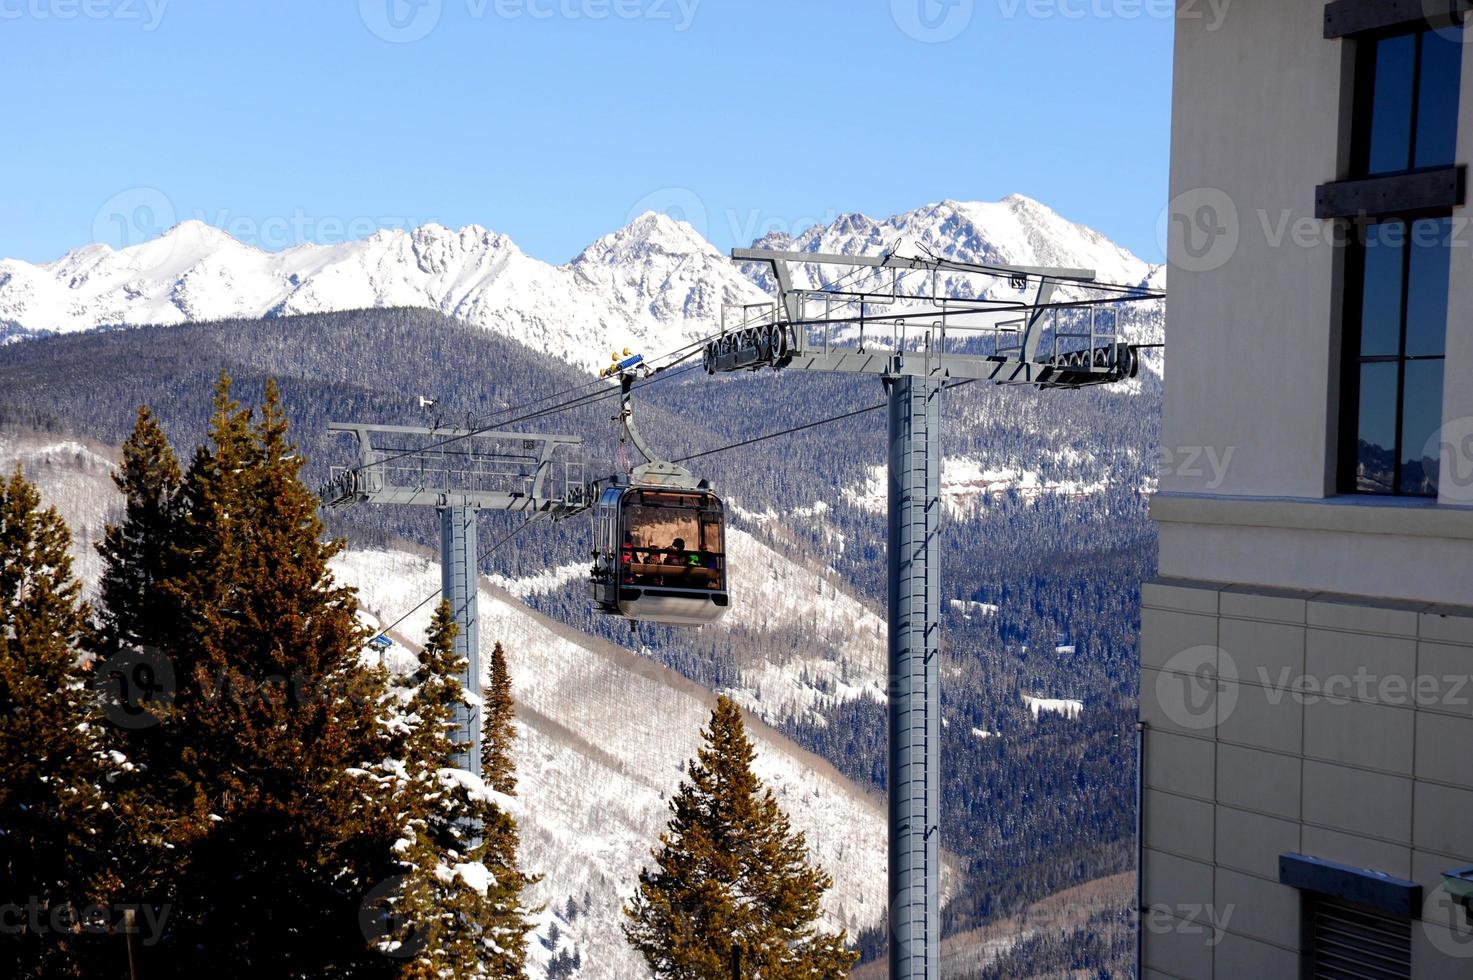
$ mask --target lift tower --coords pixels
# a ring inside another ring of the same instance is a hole
[[[970,380],[1071,388],[1117,381],[1136,373],[1137,351],[1120,332],[1120,303],[1160,297],[1151,291],[1090,286],[1096,276],[1090,270],[980,265],[940,259],[847,256],[737,248],[732,260],[766,267],[777,301],[724,308],[721,333],[704,351],[708,373],[768,368],[877,375],[888,393],[889,851],[889,965],[891,980],[936,980],[939,976],[940,812],[939,555],[941,395],[948,382]],[[1059,286],[1076,295],[1053,302]],[[1107,297],[1091,297],[1090,290],[1109,290]]]
[[[458,629],[453,648],[468,666],[460,682],[470,697],[456,708],[456,741],[468,746],[456,762],[466,771],[481,773],[482,721],[480,711],[481,675],[478,604],[479,552],[477,518],[480,511],[513,511],[536,515],[564,516],[587,509],[590,502],[580,462],[567,459],[564,450],[582,444],[577,436],[354,423],[329,423],[328,431],[352,434],[356,439],[360,462],[353,467],[334,467],[321,496],[328,507],[341,508],[363,503],[435,507],[441,522],[442,597],[449,602]]]

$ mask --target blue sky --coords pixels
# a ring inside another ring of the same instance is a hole
[[[199,218],[264,247],[359,237],[374,227],[437,222],[454,227],[475,222],[508,234],[533,256],[560,263],[645,208],[685,215],[723,250],[773,228],[790,231],[853,210],[879,217],[945,198],[990,200],[1019,191],[1097,228],[1148,259],[1160,259],[1155,225],[1166,200],[1172,23],[1151,0],[0,0],[0,84],[6,92],[5,146],[0,155],[0,256],[45,262],[89,240],[129,245],[183,218]]]

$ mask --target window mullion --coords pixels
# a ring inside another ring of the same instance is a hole
[[[1418,33],[1415,38],[1414,51],[1412,60],[1411,101],[1409,109],[1409,144],[1407,148],[1407,164],[1409,169],[1417,169],[1416,153],[1418,142],[1417,136],[1418,132],[1424,43],[1426,33]]]
[[[1399,496],[1402,492],[1402,471],[1404,451],[1403,436],[1405,401],[1407,330],[1410,290],[1411,263],[1414,250],[1412,240],[1414,223],[1404,218],[1401,222],[1404,233],[1403,261],[1399,321],[1399,341],[1397,361],[1397,377],[1395,403],[1396,408],[1394,438],[1395,455],[1393,470],[1394,487],[1393,492]],[[1413,138],[1415,142],[1415,127]]]

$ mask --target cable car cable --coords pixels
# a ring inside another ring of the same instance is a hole
[[[671,460],[671,462],[680,463],[721,453],[839,421],[885,408],[889,402],[881,402],[872,405],[778,431],[754,437],[724,446]],[[953,390],[973,383],[978,379],[967,379],[946,387],[946,390]]]
[[[727,445],[669,460],[672,463],[682,463],[726,452],[783,436],[796,433],[878,410],[886,407],[889,402],[882,402],[843,413],[732,443]],[[945,390],[950,391],[975,383],[978,379],[966,379],[945,386]],[[605,480],[614,478],[617,474],[610,474],[600,479]]]
[[[374,461],[370,464],[361,464],[352,468],[356,473],[371,467],[381,467],[408,456],[429,453],[447,446],[494,431],[498,427],[535,419],[594,404],[622,394],[620,388],[611,389],[582,396],[548,408],[448,437],[415,450],[405,450]],[[683,370],[667,373],[658,371],[646,379],[642,379],[636,384],[640,387],[696,369],[696,364]]]
[[[476,425],[487,424],[495,426],[510,424],[504,421],[490,421],[493,419],[577,391],[606,382],[608,378],[598,377],[586,382],[539,397],[523,403],[503,408],[476,418],[472,424]],[[720,334],[714,334],[699,339],[682,347],[671,350],[648,359],[647,363],[653,363],[693,349],[698,351]],[[694,354],[688,354],[678,360],[654,369],[658,373],[681,362]]]
[[[538,513],[528,518],[509,533],[478,554],[478,566],[504,545],[508,543],[544,514]],[[427,605],[442,593],[442,589],[437,588],[407,612],[375,634],[375,638],[385,636]]]
[[[671,463],[686,463],[690,461],[742,448],[772,439],[776,439],[809,429],[816,429],[820,426],[825,426],[833,421],[841,421],[880,410],[891,402],[876,402],[876,404],[870,405],[823,419],[819,419],[783,429],[737,442],[701,452],[697,452],[677,458]],[[530,525],[543,514],[534,514],[508,533],[477,556],[477,564],[490,558],[496,550],[509,542]],[[423,609],[440,594],[440,589],[436,589],[405,613],[375,634],[383,637],[413,615]],[[954,391],[958,388],[965,388],[975,382],[975,376],[946,387],[946,391]],[[613,479],[613,475],[601,478],[604,479]]]

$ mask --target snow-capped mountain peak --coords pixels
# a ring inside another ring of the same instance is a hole
[[[598,260],[606,263],[610,260],[648,252],[662,252],[668,255],[681,256],[691,254],[701,254],[724,261],[724,256],[689,224],[661,212],[650,211],[641,214],[624,227],[600,238],[583,251],[573,262]]]
[[[769,286],[760,267],[738,268],[689,224],[659,212],[647,212],[588,246],[567,265],[551,265],[528,256],[507,236],[475,224],[455,230],[433,222],[413,229],[384,229],[362,239],[329,245],[304,244],[276,252],[264,251],[200,220],[184,220],[154,240],[117,250],[104,245],[88,245],[47,264],[0,260],[0,337],[73,332],[108,326],[262,317],[366,308],[408,306],[429,308],[519,340],[590,370],[602,367],[604,351],[628,347],[655,356],[716,332],[724,304],[762,302]],[[883,219],[851,212],[793,237],[776,231],[759,240],[760,247],[874,256],[888,251],[980,262],[1094,268],[1102,281],[1136,284],[1159,274],[1149,265],[1094,230],[1073,223],[1031,198],[1016,194],[996,202],[943,201]],[[810,286],[822,283],[823,269],[807,269]]]

